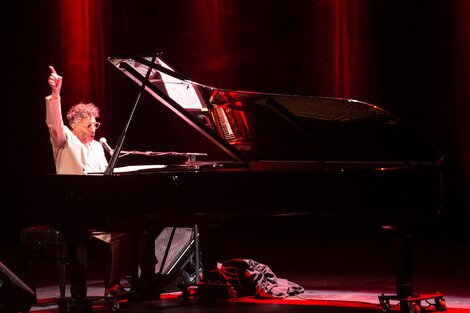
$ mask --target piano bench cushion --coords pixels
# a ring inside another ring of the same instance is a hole
[[[20,238],[25,249],[26,256],[30,258],[51,259],[55,259],[66,258],[68,255],[67,250],[67,240],[59,230],[46,226],[43,225],[39,226],[33,226],[22,229],[20,233]]]

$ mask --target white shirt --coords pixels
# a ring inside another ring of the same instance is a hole
[[[88,144],[83,144],[73,132],[68,127],[64,125],[62,117],[60,99],[53,99],[50,95],[46,99],[46,123],[49,130],[56,170],[56,174],[73,174],[82,175],[91,173],[104,172],[108,164],[103,147],[98,141],[94,140]]]

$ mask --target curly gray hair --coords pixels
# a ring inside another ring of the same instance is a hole
[[[73,105],[69,110],[66,116],[68,121],[70,125],[80,121],[84,118],[94,117],[97,118],[99,117],[99,109],[92,103],[88,103],[80,102],[80,103]]]

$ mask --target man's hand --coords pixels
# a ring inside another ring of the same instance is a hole
[[[51,87],[52,91],[51,95],[53,96],[51,97],[56,99],[60,97],[60,92],[62,84],[62,78],[61,76],[57,74],[56,70],[51,66],[49,66],[51,73],[49,77],[48,82]]]

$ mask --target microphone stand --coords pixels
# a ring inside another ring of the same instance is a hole
[[[138,95],[126,124],[124,129],[120,136],[116,145],[116,147],[108,165],[103,175],[112,175],[119,156],[128,129],[142,94],[145,89],[145,86],[149,79],[152,69],[153,68],[149,66],[145,79],[142,83],[141,88]],[[156,59],[156,56],[153,56],[151,62],[154,63]]]

